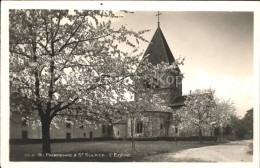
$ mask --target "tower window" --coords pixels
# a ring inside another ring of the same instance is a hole
[[[27,126],[28,123],[26,122],[28,121],[26,117],[22,117],[22,126]]]
[[[66,128],[71,128],[71,124],[70,123],[66,123]]]
[[[72,121],[70,119],[66,119],[67,124],[66,122],[66,128],[71,128],[71,123],[68,122]]]
[[[120,132],[118,130],[117,135],[120,135]]]
[[[83,129],[84,128],[83,121],[81,121],[80,124],[79,128]]]
[[[137,121],[137,127],[136,132],[138,133],[142,133],[143,129],[143,124],[140,120],[138,123]]]

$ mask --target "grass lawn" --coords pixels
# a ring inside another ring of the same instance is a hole
[[[143,158],[147,156],[150,156],[164,153],[177,152],[181,150],[200,147],[218,144],[213,142],[209,142],[199,143],[195,141],[179,141],[177,145],[174,141],[136,141],[136,150],[131,149],[131,141],[99,141],[97,142],[77,142],[55,143],[51,144],[52,155],[45,156],[41,156],[41,144],[15,145],[10,145],[10,160],[13,161],[51,161],[49,160],[56,161],[113,161],[144,161]]]

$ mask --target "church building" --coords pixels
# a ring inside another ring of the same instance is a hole
[[[62,139],[83,138],[90,139],[110,137],[117,138],[131,138],[131,123],[130,119],[125,121],[115,122],[111,127],[105,124],[99,123],[96,127],[91,125],[87,126],[77,127],[75,125],[64,123],[64,126],[58,129],[52,126],[50,131],[51,139]],[[144,114],[145,117],[138,119],[134,120],[134,137],[137,138],[173,137],[179,134],[179,130],[172,125],[169,120],[172,114],[171,112],[153,111],[145,111]],[[182,95],[182,88],[181,79],[177,76],[181,73],[180,68],[176,67],[177,75],[172,73],[164,74],[164,80],[168,76],[174,77],[175,81],[170,83],[161,83],[155,88],[153,88],[156,96],[158,96],[164,100],[166,106],[170,107],[174,110],[177,110],[183,106],[185,101],[186,97]],[[175,59],[169,47],[161,29],[158,20],[158,26],[144,54],[144,55],[148,55],[148,61],[154,65],[164,62],[164,63],[171,64],[175,62]],[[20,120],[21,116],[12,116],[10,123],[11,127],[10,134],[10,139],[41,139],[41,128],[32,129]]]
[[[157,111],[145,111],[143,115],[144,117],[140,119],[136,119],[134,123],[135,133],[134,138],[143,138],[166,137],[173,137],[176,133],[178,136],[178,128],[175,128],[169,121],[173,112]],[[170,107],[174,110],[176,110],[183,106],[186,97],[182,95],[182,86],[181,80],[180,70],[178,67],[175,69],[178,73],[171,73],[163,74],[163,78],[164,82],[159,83],[156,87],[153,87],[154,91],[154,96],[159,97],[164,100],[164,105]],[[155,32],[144,54],[144,56],[148,55],[147,60],[155,66],[163,62],[169,64],[169,65],[174,63],[175,59],[162,32],[158,21],[158,27]],[[130,119],[124,123],[114,123],[113,127],[114,137],[117,138],[131,138],[131,123]],[[173,79],[175,80],[172,82],[165,81],[169,75]],[[146,87],[151,87],[150,85]]]

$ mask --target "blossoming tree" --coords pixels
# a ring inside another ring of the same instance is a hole
[[[98,104],[106,104],[107,100],[103,98],[104,90],[111,89],[112,85],[121,81],[131,73],[131,67],[138,63],[138,59],[140,55],[137,50],[137,44],[141,41],[147,41],[141,36],[147,30],[136,32],[129,30],[123,25],[117,29],[112,27],[112,21],[119,17],[111,11],[63,10],[10,10],[9,25],[10,38],[9,42],[10,62],[10,83],[11,93],[17,93],[28,100],[34,108],[31,112],[39,116],[42,129],[42,153],[51,153],[50,142],[50,125],[58,116],[65,115],[79,115],[97,116],[105,110],[105,106]],[[127,52],[119,49],[121,45],[127,46],[131,49],[133,57]],[[112,79],[119,77],[118,80],[103,80],[104,77]],[[113,97],[113,93],[111,95],[107,97]],[[15,109],[14,105],[11,109]]]

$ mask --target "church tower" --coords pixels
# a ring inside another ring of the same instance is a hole
[[[177,73],[169,73],[171,72],[163,73],[159,73],[159,75],[157,78],[158,85],[155,89],[155,94],[160,97],[164,100],[166,104],[170,105],[176,98],[182,96],[182,84],[181,79],[182,79],[180,75],[181,72],[178,66],[174,69]],[[144,54],[144,56],[148,55],[147,60],[154,65],[156,65],[162,63],[166,63],[170,65],[174,63],[175,59],[172,53],[164,36],[160,27],[159,17],[160,13],[158,11],[158,25],[157,29],[154,34],[149,45]]]

